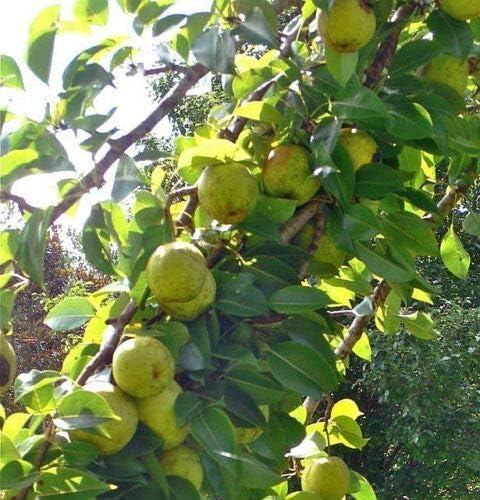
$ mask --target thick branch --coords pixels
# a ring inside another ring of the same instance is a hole
[[[146,135],[165,117],[176,107],[186,94],[188,90],[194,86],[200,79],[208,73],[208,69],[200,64],[196,64],[187,70],[185,75],[163,98],[155,110],[141,123],[127,134],[112,142],[110,148],[103,157],[88,174],[83,177],[79,183],[70,190],[60,204],[54,209],[51,221],[52,223],[80,199],[86,193],[91,189],[95,187],[99,187],[105,183],[105,175],[108,170],[125,152],[130,147]]]
[[[317,214],[319,208],[322,204],[321,200],[314,199],[309,202],[303,207],[286,223],[282,226],[281,233],[281,238],[283,243],[289,243],[294,236]]]

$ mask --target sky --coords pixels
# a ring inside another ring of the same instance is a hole
[[[144,62],[145,67],[155,66],[155,51],[151,44],[153,38],[146,36],[138,37],[131,27],[133,17],[122,12],[115,0],[109,0],[110,13],[107,27],[94,27],[91,35],[65,34],[57,35],[51,72],[49,86],[45,84],[32,73],[24,62],[25,51],[30,23],[41,10],[49,5],[61,3],[62,7],[61,19],[72,19],[71,11],[74,0],[18,0],[0,8],[0,53],[14,57],[21,70],[26,92],[13,89],[2,89],[0,104],[7,104],[13,112],[38,120],[42,119],[47,103],[54,103],[61,88],[61,76],[68,63],[81,51],[109,37],[121,35],[128,35],[126,44],[140,48],[141,54],[136,60]],[[141,75],[127,76],[125,68],[115,71],[115,89],[109,87],[102,92],[96,102],[95,113],[103,113],[114,107],[118,107],[112,122],[119,130],[119,135],[128,132],[148,115],[153,106],[145,80]],[[28,202],[35,206],[44,207],[58,202],[57,180],[47,175],[36,175],[34,181],[31,176],[14,184],[13,193],[26,198]],[[78,175],[86,172],[94,166],[91,155],[78,147],[79,141],[71,131],[60,132],[58,137],[68,151],[70,159],[76,167]],[[114,171],[111,169],[106,187],[100,191],[84,197],[75,221],[62,220],[62,222],[78,227],[88,214],[87,207],[98,200],[108,196]],[[189,13],[209,10],[212,0],[178,0],[163,15],[175,13]],[[167,121],[163,121],[153,132],[161,135],[168,134],[170,128]],[[10,125],[14,129],[15,123]]]

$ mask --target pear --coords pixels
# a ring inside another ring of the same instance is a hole
[[[315,494],[315,493],[299,491],[295,491],[285,496],[286,500],[319,500],[319,495]]]
[[[211,272],[208,270],[205,282],[203,287],[199,294],[191,300],[186,302],[170,302],[162,304],[163,310],[177,320],[184,321],[192,321],[211,306],[215,300],[216,292],[216,283]]]
[[[210,217],[224,224],[237,224],[245,220],[255,207],[258,197],[258,186],[255,178],[245,166],[239,163],[228,163],[214,166],[208,166],[202,173],[198,182],[198,191],[199,203]]]
[[[173,380],[174,370],[174,360],[166,346],[160,341],[150,337],[134,337],[123,342],[114,352],[112,363],[112,371],[115,382],[126,393],[137,398],[145,398],[159,393]]]
[[[423,80],[429,83],[445,85],[453,89],[459,94],[463,96],[468,83],[469,69],[468,61],[463,61],[449,54],[442,54],[433,59],[420,70],[420,74]]]
[[[99,426],[108,434],[108,436],[92,433],[82,429],[73,430],[69,432],[70,438],[73,440],[84,441],[95,445],[100,451],[104,455],[116,453],[126,446],[133,436],[137,428],[138,420],[138,413],[134,402],[116,386],[106,382],[92,382],[85,385],[83,389],[97,394],[103,397],[109,405],[114,413],[119,417],[119,420],[111,420]]]
[[[309,272],[319,277],[331,277],[337,269],[341,266],[346,256],[346,252],[338,248],[328,229],[326,229],[321,237],[317,248],[313,255],[309,268]],[[307,223],[293,239],[292,242],[308,252],[314,235],[314,227],[311,223]]]
[[[12,384],[15,377],[17,365],[15,352],[11,344],[9,343],[4,334],[0,334],[0,395],[4,394]]]
[[[166,450],[173,448],[181,444],[186,438],[189,432],[189,426],[185,425],[181,426],[177,425],[175,411],[175,402],[178,396],[182,391],[181,387],[173,380],[163,391],[156,395],[148,398],[144,398],[137,401],[139,419],[157,435],[163,440],[163,449]]]
[[[360,130],[353,128],[346,128],[341,130],[338,142],[341,145],[347,150],[354,166],[354,170],[356,171],[363,165],[373,162],[378,150],[377,144],[370,135]]]
[[[442,9],[448,14],[455,19],[463,21],[480,17],[480,0],[439,0]]]
[[[356,52],[368,43],[373,36],[376,28],[376,19],[372,8],[367,0],[334,0],[333,4],[329,10],[323,10],[318,18],[318,30],[325,42],[327,46],[335,51],[347,53]]]
[[[350,476],[348,467],[342,459],[338,457],[325,457],[315,459],[306,466],[302,474],[301,480],[302,490],[306,492],[316,493],[322,500],[341,500],[347,493],[349,488]]]
[[[191,300],[199,294],[204,286],[208,271],[205,260],[201,252],[192,244],[177,241],[159,246],[152,254],[147,265],[147,278],[150,289],[160,305],[173,301],[184,302]]]
[[[310,153],[304,148],[296,145],[286,145],[276,147],[271,151],[265,164],[262,170],[262,178],[264,187],[267,194],[274,197],[287,198],[296,201],[297,206],[303,205],[316,194],[320,187],[320,180],[313,176],[309,164]]]
[[[191,482],[197,491],[200,491],[203,481],[203,470],[200,458],[196,452],[187,446],[181,445],[163,453],[159,459],[159,461],[166,476],[178,476],[186,480]]]

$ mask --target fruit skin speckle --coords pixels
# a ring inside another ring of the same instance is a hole
[[[468,61],[463,61],[449,54],[443,54],[436,57],[420,69],[420,75],[424,82],[439,85],[445,85],[456,91],[459,95],[463,96],[468,83],[469,69]]]

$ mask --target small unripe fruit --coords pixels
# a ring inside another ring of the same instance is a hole
[[[350,156],[355,170],[356,171],[363,165],[373,162],[378,151],[377,143],[374,140],[370,135],[360,130],[352,128],[341,129],[338,143],[346,149]]]
[[[156,395],[149,398],[144,398],[137,401],[139,417],[139,419],[163,440],[163,449],[166,450],[173,448],[181,444],[186,438],[189,432],[189,425],[178,426],[176,421],[175,408],[175,402],[178,396],[182,391],[180,386],[173,380],[163,391]]]
[[[358,51],[369,42],[375,32],[376,26],[376,19],[372,8],[366,0],[335,0],[329,11],[323,9],[318,19],[318,30],[328,47],[338,52],[350,53]]]
[[[159,460],[163,470],[167,476],[178,476],[186,480],[191,482],[197,491],[200,491],[203,480],[203,470],[200,458],[196,452],[186,446],[182,445],[164,452],[160,457]]]
[[[4,394],[12,384],[15,377],[17,365],[15,352],[12,346],[3,334],[0,334],[0,395]]]
[[[258,197],[258,188],[256,179],[245,166],[239,163],[228,163],[223,165],[208,166],[202,173],[198,181],[198,191],[199,203],[210,217],[224,224],[238,224],[247,218],[253,210],[256,204]]]
[[[480,17],[480,0],[439,0],[442,9],[448,14],[455,19],[464,21],[465,20]]]
[[[283,145],[275,148],[271,151],[265,164],[262,170],[262,178],[264,187],[267,194],[274,197],[287,198],[295,201],[297,206],[301,206],[314,196],[320,187],[320,180],[314,177],[309,165],[310,156],[308,151],[303,147],[295,145]]]
[[[420,75],[425,82],[436,84],[445,85],[456,91],[459,95],[463,96],[468,83],[469,69],[468,61],[463,61],[449,54],[444,54],[436,57],[424,66],[420,71]]]
[[[169,351],[162,342],[150,337],[135,337],[127,340],[118,347],[113,355],[112,368],[113,376],[118,386],[126,393],[137,398],[145,398],[159,393],[173,380],[174,370],[174,360]]]
[[[115,415],[119,417],[119,420],[112,420],[105,423],[100,426],[109,436],[91,433],[81,429],[74,430],[69,432],[70,438],[73,440],[84,441],[93,444],[99,449],[101,454],[112,454],[118,452],[127,445],[135,433],[138,422],[138,413],[134,402],[124,393],[118,387],[106,382],[91,382],[84,386],[85,390],[95,393],[103,397],[109,405]]]
[[[305,468],[302,474],[301,481],[303,491],[318,494],[322,500],[340,500],[346,495],[349,489],[350,476],[348,467],[342,459],[338,457],[317,458],[310,462]]]

